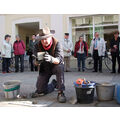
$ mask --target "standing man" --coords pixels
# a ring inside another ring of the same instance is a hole
[[[99,33],[97,32],[95,32],[95,38],[91,41],[90,52],[91,50],[91,55],[93,55],[94,63],[94,71],[92,72],[97,72],[98,70],[98,64],[99,66],[99,72],[102,73],[102,56],[106,55],[105,54],[106,48],[104,39],[99,37]]]
[[[35,71],[33,70],[38,71],[38,67],[33,64],[33,60],[34,62],[32,55],[34,51],[34,47],[37,42],[36,38],[35,40],[36,37],[33,33],[32,37],[32,41],[31,39],[29,43],[29,48],[28,52],[30,57],[29,56],[29,60],[31,65],[31,71]]]
[[[64,40],[63,48],[64,52],[64,62],[65,66],[64,71],[69,72],[70,72],[70,61],[71,53],[73,49],[73,44],[71,40],[69,38],[69,33],[65,33]]]
[[[35,46],[35,48],[34,53],[36,57],[37,55],[37,53],[40,52],[45,52],[44,56],[44,60],[42,60],[40,66],[38,79],[36,84],[37,90],[32,95],[32,97],[39,97],[40,95],[44,95],[49,93],[55,90],[53,89],[56,88],[58,89],[58,94],[57,98],[58,102],[62,103],[66,102],[66,98],[63,92],[65,90],[64,81],[64,64],[63,58],[64,60],[63,50],[61,45],[59,41],[54,38],[53,35],[52,31],[47,27],[46,28],[40,29],[39,36],[37,36],[37,38],[39,41]],[[56,80],[53,80],[48,86],[49,80],[52,75],[56,75],[57,82]]]
[[[114,37],[111,41],[110,46],[111,50],[112,62],[112,73],[116,73],[116,59],[118,63],[118,73],[120,73],[120,42],[119,31],[115,31],[114,33]]]
[[[20,69],[21,67],[20,71],[23,72],[24,72],[24,60],[25,48],[26,48],[24,43],[23,40],[21,40],[19,35],[16,35],[16,41],[15,41],[13,46],[15,57],[15,72],[19,72],[19,58],[20,60],[20,64],[21,66]]]
[[[5,34],[5,41],[4,39],[3,44],[1,54],[3,60],[2,63],[2,71],[3,75],[5,73],[10,73],[9,69],[10,65],[11,54],[12,50],[12,46],[10,42],[11,36],[7,34],[6,36]]]

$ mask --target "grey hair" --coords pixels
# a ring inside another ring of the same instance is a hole
[[[17,38],[20,38],[20,36],[18,35],[14,36]]]
[[[81,37],[85,37],[84,36],[82,33],[79,37],[80,40]]]

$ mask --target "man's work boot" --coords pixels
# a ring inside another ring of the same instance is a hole
[[[59,103],[65,103],[66,102],[66,98],[63,92],[59,92],[61,93],[58,93],[57,99]]]
[[[45,93],[40,93],[34,92],[36,93],[32,93],[31,97],[33,98],[40,97],[45,95]]]

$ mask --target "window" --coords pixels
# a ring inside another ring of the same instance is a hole
[[[112,36],[112,32],[118,29],[118,15],[107,14],[105,15],[98,15],[92,16],[78,17],[70,19],[72,20],[72,38],[74,46],[75,44],[75,43],[78,39],[81,34],[84,34],[84,39],[88,44],[89,47],[91,42],[91,41],[93,38],[94,32],[99,32],[100,37],[104,38],[107,42],[108,49],[109,47],[109,42]]]

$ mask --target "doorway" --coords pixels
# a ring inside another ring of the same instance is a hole
[[[32,39],[32,35],[34,34],[38,34],[39,30],[39,22],[30,22],[28,23],[24,23],[16,24],[17,28],[17,32],[19,36],[20,34],[21,40],[23,40],[24,41],[26,46],[26,50],[28,50],[29,45],[29,41]]]

